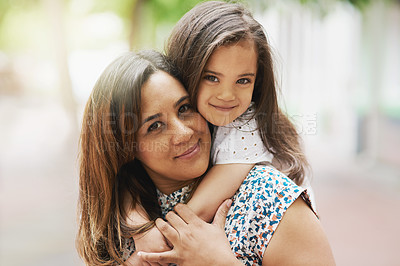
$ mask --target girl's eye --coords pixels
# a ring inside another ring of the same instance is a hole
[[[192,106],[189,104],[185,104],[181,106],[178,111],[180,115],[181,114],[188,112],[186,111],[192,110]]]
[[[212,82],[218,82],[219,81],[217,77],[212,75],[207,75],[203,78],[205,79]]]
[[[240,79],[236,82],[239,84],[247,84],[251,82],[251,80],[247,78],[244,78]]]
[[[153,123],[148,127],[147,132],[151,132],[156,130],[162,127],[163,124],[160,122],[158,121]]]

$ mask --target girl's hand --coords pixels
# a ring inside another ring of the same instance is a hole
[[[182,204],[178,204],[175,208],[176,213],[170,211],[166,217],[169,224],[161,219],[157,219],[156,224],[157,227],[173,246],[172,250],[160,253],[153,253],[139,252],[138,256],[151,263],[174,263],[181,266],[214,265],[242,265],[236,258],[232,252],[224,231],[224,227],[226,216],[231,204],[231,200],[227,200],[219,207],[212,224],[209,224],[200,219],[190,208]]]
[[[160,252],[167,251],[171,250],[171,248],[168,244],[166,239],[157,227],[153,227],[153,228],[142,234],[137,235],[133,236],[136,251],[155,252]]]
[[[158,265],[156,266],[163,265],[169,265],[167,264],[152,263],[144,261],[141,257],[137,256],[138,251],[153,252],[161,252],[170,251],[171,249],[168,244],[165,238],[157,228],[158,227],[154,227],[146,232],[142,234],[133,236],[135,244],[135,248],[136,250],[134,254],[126,261],[127,265]]]

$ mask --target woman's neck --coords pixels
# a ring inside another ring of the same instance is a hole
[[[196,180],[185,180],[185,181],[168,182],[168,183],[156,184],[157,189],[163,193],[163,194],[168,195],[188,185],[193,183]]]

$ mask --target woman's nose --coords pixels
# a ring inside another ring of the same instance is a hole
[[[194,133],[194,130],[190,127],[190,123],[186,121],[184,121],[177,119],[178,120],[173,123],[173,128],[171,131],[171,140],[174,145],[176,145],[187,142],[189,141]]]
[[[235,99],[235,95],[232,87],[231,86],[227,86],[225,85],[220,87],[217,93],[217,99],[224,101],[231,101]]]

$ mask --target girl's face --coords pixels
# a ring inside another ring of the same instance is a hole
[[[170,75],[162,71],[158,71],[149,78],[142,88],[141,104],[142,108],[142,114],[138,131],[136,135],[136,158],[140,160],[149,175],[159,190],[167,195],[189,183],[193,179],[202,175],[208,167],[210,150],[210,135],[206,121],[196,112],[194,112],[190,104],[188,95],[181,83]]]
[[[199,111],[207,121],[217,126],[223,126],[228,124],[245,112],[251,102],[257,71],[257,54],[254,42],[246,39],[234,44],[216,48],[208,60],[203,72],[202,78],[200,82],[198,90],[197,107]]]

